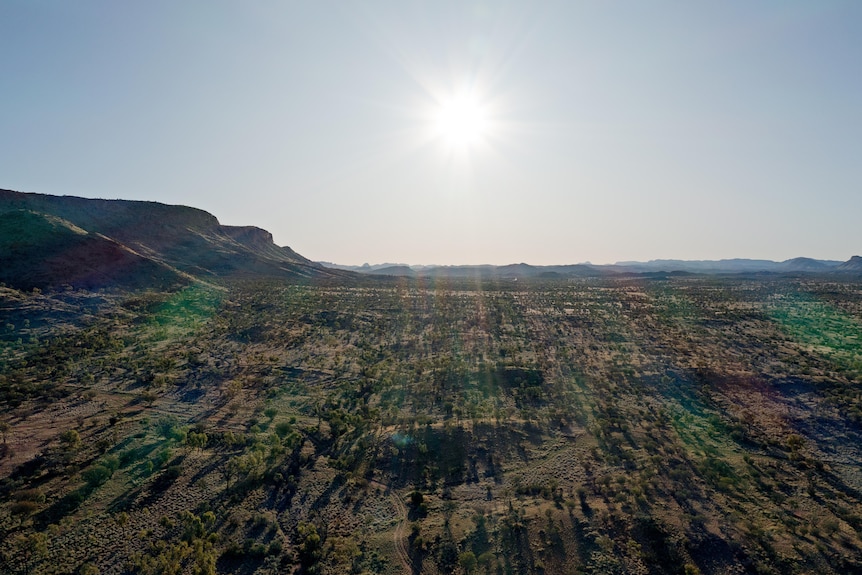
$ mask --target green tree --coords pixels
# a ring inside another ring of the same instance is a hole
[[[160,435],[166,439],[172,439],[181,442],[186,440],[186,429],[180,426],[176,417],[170,416],[163,416],[156,422],[156,427]]]
[[[127,512],[123,511],[118,513],[114,515],[114,519],[118,526],[120,527],[123,534],[124,538],[126,537],[126,532],[125,528],[129,520],[129,516]]]
[[[297,528],[299,557],[301,567],[305,573],[311,574],[315,574],[319,572],[320,568],[319,562],[322,557],[323,543],[314,524],[301,522]]]
[[[186,442],[189,447],[193,449],[201,450],[205,448],[207,444],[208,440],[207,434],[202,432],[198,433],[193,431],[189,431],[186,437]]]
[[[80,447],[81,441],[79,433],[76,430],[72,429],[64,432],[60,434],[60,440],[66,449],[70,451],[76,450]]]
[[[22,572],[30,572],[28,569],[30,562],[36,560],[43,558],[47,553],[47,536],[43,533],[34,533],[27,535],[19,534],[13,541],[13,545],[19,560],[19,565],[22,569]]]
[[[472,574],[475,570],[477,566],[477,559],[475,555],[472,551],[467,551],[460,554],[458,559],[460,565],[466,574],[468,575]]]
[[[107,466],[96,464],[82,472],[81,476],[86,482],[86,483],[92,487],[96,487],[105,483],[111,478],[112,472]]]

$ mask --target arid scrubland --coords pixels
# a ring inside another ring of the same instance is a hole
[[[217,288],[198,283],[175,292],[0,291],[0,451],[0,570],[11,573],[291,573],[837,573],[862,573],[862,283],[826,277],[685,277],[508,282],[392,280],[296,285],[274,282],[233,282]]]

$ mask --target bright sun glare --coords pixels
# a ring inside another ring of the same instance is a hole
[[[487,127],[486,110],[476,97],[465,92],[441,103],[436,115],[436,134],[452,147],[465,148],[477,143],[484,137]]]

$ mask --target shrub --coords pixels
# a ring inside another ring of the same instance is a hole
[[[27,500],[14,502],[10,508],[11,515],[22,516],[27,516],[31,515],[36,512],[39,507],[37,503]]]

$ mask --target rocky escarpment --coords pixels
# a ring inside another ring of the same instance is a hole
[[[210,280],[233,277],[273,277],[289,279],[313,279],[351,276],[349,272],[327,269],[306,259],[289,248],[276,246],[269,232],[253,227],[222,226],[212,214],[195,208],[140,201],[91,199],[67,196],[56,196],[0,190],[0,214],[8,218],[0,257],[10,271],[3,273],[9,285],[25,284],[22,278],[38,278],[38,284],[47,285],[66,283],[91,287],[95,282],[81,280],[70,271],[85,264],[103,271],[93,277],[102,277],[107,286],[117,279],[110,272],[111,262],[146,260],[151,273],[161,269],[177,278],[187,275]],[[24,219],[39,229],[38,237],[31,235],[29,247],[23,251],[11,247],[23,245],[15,236],[25,230]],[[49,267],[38,264],[32,254],[38,254],[37,259],[54,262]],[[34,224],[34,215],[42,215],[41,224]],[[107,257],[110,251],[117,257]]]

